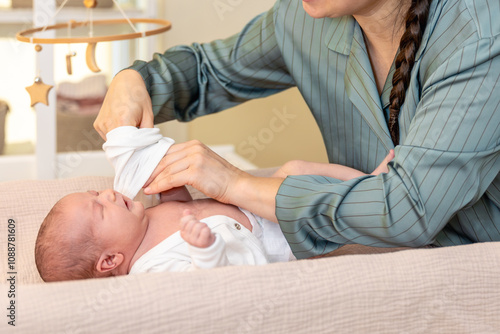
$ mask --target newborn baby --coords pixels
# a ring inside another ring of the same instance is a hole
[[[48,214],[40,228],[35,248],[36,265],[43,281],[55,281],[123,275],[131,273],[158,271],[180,271],[229,265],[255,265],[295,259],[279,225],[242,209],[210,199],[192,200],[183,186],[184,193],[174,199],[145,210],[142,203],[133,201],[119,192],[108,190],[99,193],[94,191],[70,194],[59,201]],[[108,132],[106,143],[103,147],[116,172],[114,187],[134,197],[163,157],[173,141],[162,136],[157,129],[139,129],[132,127],[121,127]],[[306,174],[319,175],[344,180],[367,176],[363,172],[339,165],[300,161],[287,162],[272,176],[282,178],[291,175]],[[371,175],[387,172],[387,164],[395,156],[392,149]]]
[[[133,273],[165,271],[184,271],[200,268],[204,269],[229,265],[257,265],[294,259],[290,249],[278,225],[231,205],[221,203],[211,199],[191,200],[189,195],[184,195],[178,200],[167,201],[146,210],[141,202],[133,201],[112,189],[100,192],[92,191],[71,194],[61,199],[48,214],[41,226],[36,243],[35,254],[37,268],[44,281],[56,281],[124,275]]]

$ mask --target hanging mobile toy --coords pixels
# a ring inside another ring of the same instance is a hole
[[[76,52],[72,51],[71,49],[71,45],[72,44],[68,43],[68,52],[66,56],[66,66],[68,75],[71,75],[72,73],[72,65],[71,58],[76,56]],[[71,37],[71,28],[72,24],[76,21],[69,21],[68,24],[68,36]]]
[[[32,85],[25,88],[28,92],[30,96],[31,100],[31,108],[37,103],[42,103],[48,106],[48,96],[50,89],[54,87],[51,85],[44,84],[41,78],[39,72],[36,76]],[[37,44],[35,47],[35,52],[39,52],[43,49],[41,45]]]
[[[62,23],[53,25],[28,29],[17,33],[16,37],[18,41],[36,44],[35,49],[37,52],[41,52],[41,46],[37,44],[55,44],[68,43],[69,52],[66,56],[66,65],[68,74],[72,74],[71,58],[77,54],[71,51],[70,44],[75,43],[87,43],[86,56],[86,63],[89,69],[93,72],[98,72],[100,71],[95,58],[96,47],[98,42],[106,42],[139,38],[155,35],[170,30],[171,24],[168,20],[145,18],[128,18],[116,0],[112,0],[125,19],[93,20],[92,15],[92,9],[97,6],[97,1],[93,0],[83,0],[84,5],[89,9],[89,20],[85,21],[75,21],[71,20],[67,23]],[[40,96],[47,96],[49,91],[52,86],[44,84],[40,76],[37,74],[34,84],[26,88],[30,94],[32,101],[32,106],[38,102],[47,103],[47,98],[39,100]],[[104,26],[109,26],[118,25],[124,23],[128,23],[133,31],[132,33],[117,34],[113,35],[94,36],[93,27],[97,25]],[[68,37],[54,38],[41,38],[35,36],[37,32],[43,32],[47,30],[54,30],[68,28]],[[88,27],[88,37],[71,37],[71,30],[80,27]],[[134,24],[140,23],[157,25],[154,29],[142,31],[138,31]],[[64,6],[68,0],[64,0],[58,8],[50,21],[55,17]],[[43,94],[37,93],[43,89]],[[48,90],[46,86],[49,86]]]

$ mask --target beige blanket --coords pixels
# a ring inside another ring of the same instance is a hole
[[[500,333],[500,242],[446,248],[410,250],[381,254],[348,255],[254,267],[229,267],[186,273],[141,274],[115,278],[45,284],[41,282],[34,264],[33,248],[39,226],[46,213],[59,198],[70,192],[109,188],[112,184],[112,178],[85,177],[76,179],[5,182],[0,184],[0,261],[1,265],[0,306],[2,310],[0,333],[8,333],[15,328],[17,333]],[[352,246],[337,253],[386,251]],[[9,233],[16,249],[7,250]]]

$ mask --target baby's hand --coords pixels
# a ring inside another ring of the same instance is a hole
[[[184,215],[181,219],[181,228],[180,232],[181,236],[186,242],[195,247],[202,248],[206,248],[212,245],[215,241],[215,235],[211,231],[209,227],[204,223],[199,221],[193,216],[189,210],[185,210]]]

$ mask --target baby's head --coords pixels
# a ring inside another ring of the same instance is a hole
[[[56,203],[44,220],[40,228],[36,242],[35,251],[35,259],[38,270],[43,280],[47,282],[123,275],[128,273],[131,260],[143,239],[148,226],[148,222],[143,205],[139,202],[135,202],[112,190],[107,190],[100,192],[92,191],[67,195]]]

